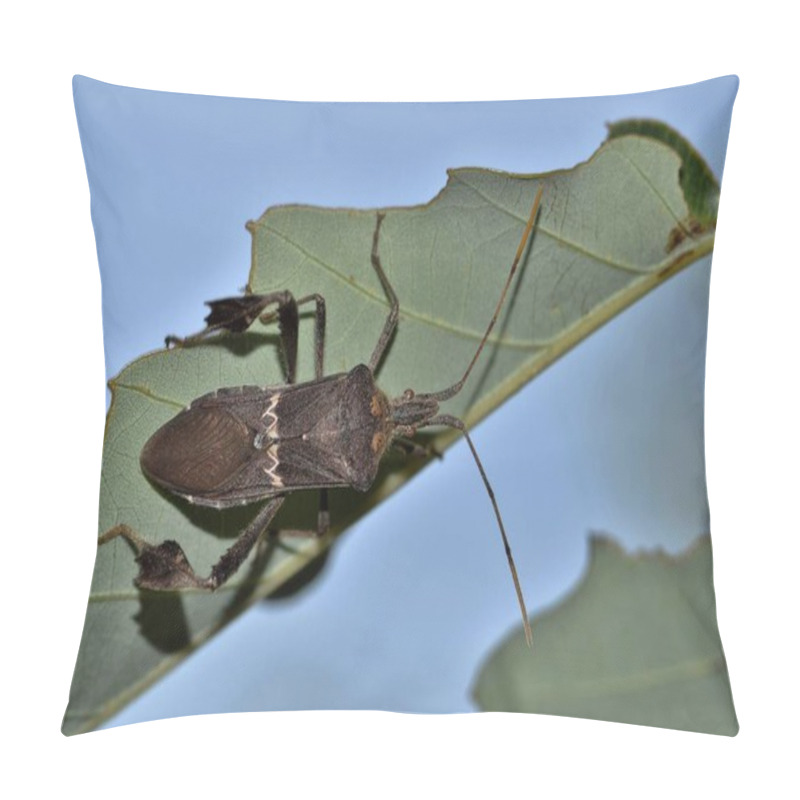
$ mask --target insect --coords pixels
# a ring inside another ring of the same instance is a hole
[[[256,321],[277,318],[287,365],[288,384],[268,387],[244,386],[218,389],[195,400],[154,433],[141,451],[140,468],[151,482],[195,505],[221,509],[262,501],[266,503],[204,578],[196,575],[178,542],[169,539],[155,546],[144,541],[128,525],[117,525],[99,538],[101,544],[121,534],[136,548],[139,571],[135,585],[149,590],[215,589],[225,583],[240,567],[272,521],[288,494],[300,490],[320,490],[316,531],[299,532],[323,536],[329,528],[328,490],[342,486],[366,492],[375,480],[382,457],[393,444],[409,452],[427,452],[412,440],[419,428],[444,425],[459,430],[466,439],[492,503],[505,550],[529,644],[531,632],[519,580],[497,500],[463,421],[439,410],[439,404],[457,394],[465,384],[492,331],[526,247],[537,216],[542,193],[540,187],[491,321],[461,379],[444,390],[420,394],[408,388],[400,397],[390,398],[376,386],[374,376],[399,321],[399,300],[380,263],[379,244],[383,214],[377,214],[370,260],[389,302],[390,311],[368,363],[358,365],[346,373],[324,376],[325,300],[318,293],[297,299],[288,291],[232,297],[210,302],[204,330],[186,338],[167,337],[167,346],[183,346],[222,332],[243,333]],[[295,381],[300,306],[314,303],[315,379],[301,383]]]

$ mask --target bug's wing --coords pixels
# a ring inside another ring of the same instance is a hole
[[[348,466],[339,453],[334,450],[294,440],[286,443],[281,443],[277,450],[277,476],[284,486],[293,489],[331,488],[349,486],[350,480]]]
[[[250,457],[253,438],[244,424],[232,414],[201,407],[183,411],[156,432],[147,443],[142,452],[140,462],[143,470],[150,479],[170,490],[184,494],[204,495],[219,489]]]
[[[258,448],[255,443],[267,435],[272,418],[268,412],[278,392],[254,387],[241,387],[218,391],[200,398],[159,429],[144,446],[140,459],[142,470],[150,480],[196,504],[223,507],[250,502],[278,494],[282,488],[270,471],[275,462],[268,447]]]

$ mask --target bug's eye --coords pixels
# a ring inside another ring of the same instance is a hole
[[[409,388],[404,391],[403,395],[403,399],[408,401],[413,399],[415,396],[415,391]]]

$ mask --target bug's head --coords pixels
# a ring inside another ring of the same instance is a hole
[[[416,394],[412,389],[407,389],[402,396],[391,400],[391,421],[400,430],[414,430],[427,424],[438,414],[439,408],[438,400],[428,394]]]

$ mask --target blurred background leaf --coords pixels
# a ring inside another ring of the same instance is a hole
[[[605,720],[733,736],[739,731],[716,618],[710,538],[703,535],[686,553],[674,558],[661,552],[626,554],[610,538],[595,536],[591,539],[588,571],[571,594],[553,608],[533,619],[533,652],[526,645],[522,628],[498,646],[481,669],[473,692],[481,710],[529,712]]]

